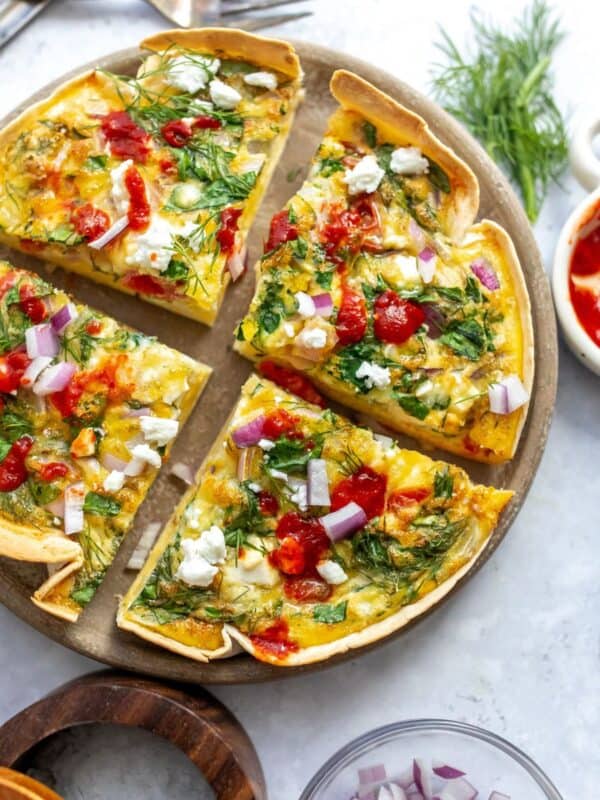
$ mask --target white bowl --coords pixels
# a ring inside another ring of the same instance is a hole
[[[585,331],[577,316],[570,299],[569,274],[570,264],[578,233],[583,224],[588,221],[595,206],[599,206],[600,214],[600,160],[596,155],[593,148],[594,136],[600,133],[600,117],[595,117],[582,125],[574,135],[571,145],[571,166],[574,174],[585,189],[596,189],[578,205],[562,228],[555,253],[552,280],[553,295],[559,321],[567,344],[580,361],[600,376],[600,349]]]

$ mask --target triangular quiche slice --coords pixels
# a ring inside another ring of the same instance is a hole
[[[249,312],[237,329],[235,348],[243,355],[262,362],[264,375],[294,383],[296,377],[284,374],[287,368],[299,370],[329,396],[429,445],[484,462],[501,462],[513,456],[525,420],[533,376],[533,340],[529,300],[515,249],[507,233],[491,220],[472,224],[478,205],[478,185],[471,171],[433,136],[423,121],[357,76],[339,70],[333,77],[330,88],[341,106],[333,115],[303,186],[272,220],[264,255],[256,267],[257,285]]]
[[[213,324],[229,281],[238,278],[244,270],[246,236],[286,140],[301,93],[302,72],[294,49],[286,43],[234,30],[210,29],[170,31],[147,38],[140,47],[147,52],[134,79],[97,69],[70,80],[50,96],[25,111],[0,133],[0,241],[106,284],[205,323]]]
[[[306,402],[257,376],[251,376],[243,387],[241,399],[200,470],[195,483],[181,501],[119,608],[118,626],[177,653],[201,661],[230,655],[237,644],[260,660],[283,666],[294,666],[319,661],[385,637],[433,607],[471,569],[484,548],[512,492],[472,484],[464,470],[398,447],[390,437],[378,436],[332,412]]]
[[[172,445],[210,375],[209,368],[141,333],[126,328],[105,315],[76,302],[35,275],[1,261],[0,266],[0,555],[15,559],[48,564],[51,577],[34,593],[33,602],[50,613],[73,622],[92,598]]]

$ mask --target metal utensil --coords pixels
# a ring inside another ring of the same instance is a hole
[[[0,48],[4,45],[30,21],[42,11],[51,0],[0,0]]]
[[[305,0],[252,0],[240,4],[216,0],[147,0],[166,18],[180,27],[189,28],[210,25],[218,25],[222,27],[237,27],[250,31],[278,25],[310,15],[311,12],[302,12],[252,17],[253,16],[240,16],[247,12],[264,10],[279,6],[301,2]]]

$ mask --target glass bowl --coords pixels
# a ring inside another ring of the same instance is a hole
[[[358,769],[362,770],[363,795],[370,798],[378,796],[377,781],[384,783],[380,765],[385,766],[387,779],[392,781],[411,767],[414,758],[422,758],[430,768],[433,760],[450,765],[465,772],[467,780],[479,790],[478,800],[486,800],[494,790],[514,800],[562,800],[561,795],[551,781],[530,758],[506,740],[483,729],[460,722],[424,719],[395,723],[373,730],[359,737],[338,751],[325,763],[303,791],[300,800],[353,800],[358,796],[359,782]],[[365,784],[365,775],[373,781],[375,788],[371,793]],[[369,776],[371,767],[378,768]]]

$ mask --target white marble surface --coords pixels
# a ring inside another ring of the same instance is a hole
[[[269,685],[221,688],[214,692],[240,717],[255,742],[268,779],[271,800],[294,800],[322,761],[351,738],[375,726],[408,717],[452,717],[488,727],[523,747],[547,770],[567,799],[596,797],[600,780],[598,749],[600,714],[598,535],[600,526],[598,455],[600,382],[562,349],[556,415],[544,459],[525,506],[500,550],[463,591],[408,635],[364,657],[322,673]],[[422,0],[414,4],[397,0],[316,0],[306,4],[316,15],[279,29],[277,33],[326,44],[370,60],[426,92],[429,81],[428,65],[437,57],[433,44],[438,22],[459,40],[467,34],[469,0]],[[87,60],[136,42],[142,35],[163,28],[162,18],[141,0],[55,0],[49,9],[15,41],[0,51],[0,98],[6,111],[44,83]],[[98,665],[57,646],[0,608],[0,719],[4,719],[58,684]],[[555,0],[569,34],[557,60],[560,104],[576,113],[598,102],[600,7],[582,0]],[[568,178],[550,197],[535,231],[548,268],[560,225],[583,193]],[[520,0],[480,1],[488,12],[507,21],[524,5]]]

